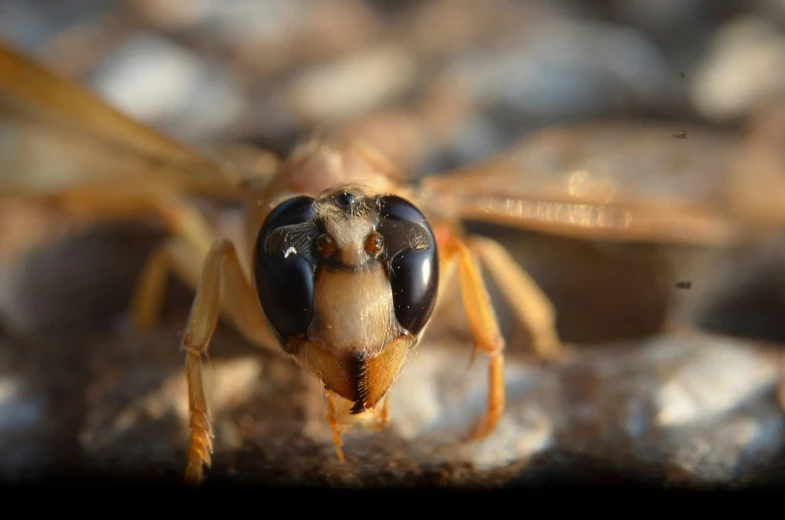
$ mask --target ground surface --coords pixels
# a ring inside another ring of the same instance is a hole
[[[506,368],[507,410],[495,432],[483,442],[465,443],[464,436],[483,409],[486,386],[484,357],[468,368],[471,344],[464,326],[448,308],[439,315],[392,391],[390,425],[378,434],[356,429],[345,435],[346,465],[337,463],[325,418],[324,398],[318,384],[285,356],[256,351],[227,327],[221,327],[212,342],[214,368],[206,370],[216,430],[215,462],[208,482],[347,486],[412,485],[419,484],[489,486],[518,483],[565,483],[740,486],[776,475],[785,436],[785,418],[774,397],[778,373],[777,346],[688,331],[582,346],[570,345],[570,359],[561,365],[545,366],[532,357],[522,341],[510,340]],[[112,240],[99,233],[83,238],[77,255],[73,243],[51,251],[61,271],[44,269],[47,255],[41,253],[26,265],[61,281],[59,290],[41,288],[27,303],[29,324],[41,320],[36,334],[6,330],[0,361],[0,454],[2,478],[17,482],[65,474],[150,478],[179,483],[184,463],[187,401],[182,356],[176,347],[191,295],[174,283],[162,325],[148,334],[131,330],[125,322],[121,301],[139,261],[128,252],[145,249],[142,236],[114,231]],[[88,245],[101,246],[103,271],[67,268],[68,246],[76,258],[90,251]],[[48,279],[38,275],[27,280],[31,290]],[[103,283],[90,286],[83,281],[104,274]],[[77,305],[73,302],[73,284],[82,288]],[[89,327],[103,315],[104,329]]]

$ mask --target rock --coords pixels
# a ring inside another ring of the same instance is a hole
[[[415,68],[410,56],[395,46],[383,46],[360,51],[343,59],[308,70],[297,75],[285,90],[284,96],[293,111],[306,121],[314,123],[321,120],[341,119],[370,109],[381,104],[411,87],[415,77]]]
[[[785,68],[785,38],[769,21],[756,17],[746,17],[734,20],[718,31],[703,61],[695,75],[690,88],[692,101],[702,115],[714,121],[726,121],[741,117],[760,106],[771,97],[785,90],[785,78],[778,72]]]
[[[225,131],[239,115],[242,108],[241,94],[236,80],[226,68],[204,60],[190,51],[160,36],[149,33],[139,33],[126,41],[96,70],[90,76],[87,82],[111,103],[138,120],[185,141],[205,140]]]
[[[495,104],[499,110],[513,111],[508,117],[560,119],[589,117],[599,113],[605,114],[668,102],[671,76],[667,64],[657,48],[642,35],[628,28],[597,22],[553,20],[532,28],[484,52],[480,50],[454,62],[446,71],[452,81],[485,104]]]

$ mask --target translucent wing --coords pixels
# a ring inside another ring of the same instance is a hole
[[[234,192],[232,173],[226,168],[167,138],[124,115],[78,84],[61,77],[9,47],[0,43],[0,194],[37,194],[53,192],[73,183],[112,176],[138,175],[140,183],[146,175],[187,186],[190,191],[207,191],[212,196],[229,195]]]
[[[636,125],[621,123],[593,123],[545,130],[524,140],[509,151],[485,163],[426,179],[422,183],[427,207],[442,218],[486,221],[527,229],[577,237],[616,240],[728,245],[749,238],[751,230],[731,214],[726,206],[725,195],[727,171],[739,143],[733,137],[659,125]]]

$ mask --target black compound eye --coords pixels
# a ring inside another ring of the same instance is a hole
[[[380,219],[376,230],[384,237],[386,258],[396,315],[399,324],[413,334],[419,333],[430,318],[435,303],[438,285],[438,254],[435,239],[431,229],[422,213],[411,203],[397,196],[388,195],[377,198]]]
[[[314,254],[314,244],[320,233],[316,220],[316,201],[312,198],[303,196],[287,200],[278,206],[266,217],[258,236],[254,253],[254,270],[257,291],[265,314],[284,345],[293,338],[305,332],[313,319],[313,300],[314,274],[318,260]]]

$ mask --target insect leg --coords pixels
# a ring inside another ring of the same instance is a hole
[[[486,414],[473,428],[469,438],[479,439],[488,435],[495,427],[504,410],[505,404],[505,393],[503,377],[503,356],[504,340],[500,332],[496,316],[490,302],[489,296],[481,275],[479,265],[466,245],[456,237],[450,235],[441,245],[441,249],[444,253],[448,263],[457,262],[460,275],[460,284],[465,311],[476,342],[475,349],[482,349],[489,358],[489,388]]]
[[[163,302],[164,292],[169,271],[174,270],[176,264],[174,248],[176,244],[173,240],[160,245],[149,255],[141,275],[137,281],[130,308],[131,320],[135,328],[142,330],[149,330],[155,326],[160,315],[161,306]],[[182,273],[178,273],[182,279]],[[190,283],[189,286],[196,286]]]
[[[365,428],[371,431],[378,431],[386,427],[389,419],[389,394],[373,408],[365,410],[362,414],[355,415],[350,412],[355,404],[342,398],[330,390],[325,390],[327,411],[326,418],[332,433],[332,438],[338,460],[343,464],[345,460],[342,447],[342,434],[351,429],[354,425],[359,423]]]
[[[144,179],[131,180],[123,178],[123,182],[95,182],[64,191],[51,198],[52,203],[68,213],[96,218],[111,219],[154,217],[161,221],[168,231],[182,237],[204,256],[211,247],[215,232],[199,211],[186,201],[177,190],[163,183]]]
[[[377,407],[366,412],[368,416],[365,420],[364,427],[371,431],[379,431],[385,428],[389,420],[389,394],[387,395],[381,407]]]
[[[137,284],[131,308],[132,321],[138,327],[143,329],[153,326],[159,314],[167,274],[171,270],[193,290],[197,292],[203,260],[208,254],[201,254],[182,239],[172,238],[163,244],[151,254]],[[228,272],[224,281],[227,292],[218,304],[223,317],[231,322],[237,331],[252,345],[278,352],[278,344],[263,315],[256,294],[240,268],[239,272]]]
[[[151,254],[139,278],[131,306],[131,314],[133,323],[143,329],[151,327],[158,317],[168,272],[173,271],[191,290],[196,290],[203,261],[217,238],[214,230],[201,213],[176,193],[162,184],[110,185],[98,183],[61,193],[56,202],[67,211],[79,214],[118,218],[150,215],[158,217],[172,236],[169,240]],[[241,334],[254,345],[277,350],[277,341],[270,330],[260,308],[255,292],[240,269],[237,279],[230,282],[234,296],[221,301],[220,309],[230,319]]]
[[[212,446],[212,430],[207,402],[204,391],[201,368],[201,356],[207,353],[209,343],[217,325],[222,300],[227,303],[240,330],[257,344],[261,343],[259,335],[267,333],[267,326],[258,301],[243,271],[234,247],[228,240],[222,239],[216,241],[205,260],[194,301],[189,316],[181,347],[186,353],[186,374],[188,387],[190,419],[190,444],[185,478],[191,482],[201,482],[203,475],[202,464],[210,465]]]
[[[531,334],[533,350],[543,359],[552,360],[559,359],[563,354],[555,323],[556,315],[553,305],[531,277],[513,259],[500,243],[484,237],[470,237],[467,241],[467,245],[478,257],[490,273],[519,320]]]
[[[342,442],[341,438],[342,428],[337,418],[336,403],[336,396],[331,392],[327,390],[327,413],[326,418],[332,432],[333,441],[337,457],[340,463],[344,463],[345,460],[342,448]]]

